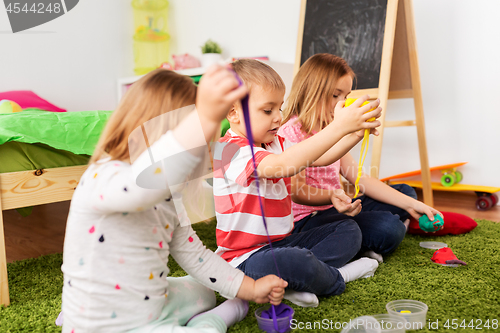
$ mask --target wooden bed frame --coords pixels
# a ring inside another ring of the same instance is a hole
[[[86,165],[75,166],[6,173],[0,173],[0,305],[8,306],[10,303],[5,244],[3,220],[3,210],[25,207],[70,200],[82,175],[88,166]]]

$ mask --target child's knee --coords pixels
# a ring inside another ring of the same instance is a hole
[[[339,228],[343,229],[343,233],[344,237],[349,239],[349,243],[351,248],[356,251],[354,254],[358,252],[362,245],[362,232],[358,224],[355,220],[351,219],[347,219],[340,222]]]
[[[412,187],[406,184],[399,184],[397,190],[406,195],[414,199],[417,199],[417,195],[415,189]]]
[[[383,219],[385,223],[380,223],[381,228],[383,228],[383,233],[386,234],[390,235],[394,235],[399,238],[403,239],[406,232],[406,228],[404,224],[402,222],[399,215],[390,213],[391,212],[385,212]]]
[[[392,213],[387,212],[387,216],[383,219],[385,223],[380,223],[380,233],[384,235],[383,249],[379,249],[381,250],[377,253],[387,254],[393,252],[397,248],[404,238],[406,233],[406,227],[401,221],[398,215],[390,214]]]
[[[352,240],[353,244],[357,244],[361,249],[362,241],[362,232],[359,226],[356,221],[352,220],[349,220],[351,229],[350,236],[350,237]]]
[[[318,262],[318,260],[312,251],[305,248],[294,247],[286,249],[289,251],[287,256],[282,256],[277,259],[277,263],[280,268],[280,271],[284,271],[283,273],[287,276],[294,275],[300,280],[306,278],[310,278],[316,274],[317,270],[316,266]]]

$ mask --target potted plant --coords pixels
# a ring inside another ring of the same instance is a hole
[[[207,67],[222,60],[222,55],[221,57],[222,50],[220,46],[215,42],[209,39],[205,44],[201,46],[202,55],[201,62],[201,63],[203,67]]]

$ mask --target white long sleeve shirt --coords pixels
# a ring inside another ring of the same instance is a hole
[[[169,273],[167,262],[170,254],[184,270],[208,288],[218,291],[227,298],[235,298],[245,276],[242,272],[233,268],[203,245],[189,224],[178,221],[188,216],[176,211],[169,189],[145,189],[136,185],[137,173],[152,172],[151,177],[158,177],[158,182],[167,178],[171,182],[182,183],[200,160],[187,152],[176,155],[175,163],[169,162],[158,163],[152,167],[147,162],[149,156],[147,150],[131,165],[124,162],[110,160],[91,165],[83,175],[73,197],[67,224],[64,248],[64,259],[62,269],[64,273],[63,304],[64,321],[63,332],[113,332],[129,330],[144,325],[157,318],[168,299],[170,292],[166,278]],[[169,131],[153,145],[150,149],[175,153],[181,152],[183,148]]]

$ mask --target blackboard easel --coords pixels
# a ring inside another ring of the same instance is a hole
[[[359,13],[363,15],[362,19],[370,22],[375,38],[379,38],[379,42],[373,45],[380,46],[381,56],[375,52],[368,56],[374,57],[380,67],[374,66],[374,74],[379,76],[378,83],[371,87],[353,90],[349,96],[356,98],[368,93],[372,99],[380,98],[382,107],[384,111],[379,120],[382,124],[379,129],[380,135],[373,139],[373,144],[370,171],[370,177],[378,178],[384,131],[384,127],[416,126],[423,185],[423,199],[426,204],[433,206],[433,197],[425,134],[425,127],[417,51],[413,9],[412,0],[378,0],[374,10],[364,8],[360,6],[373,6],[374,2],[363,0],[308,0],[302,0],[301,7],[295,67],[296,74],[300,66],[307,58],[307,52],[314,54],[324,52],[343,57],[343,54],[335,54],[340,50],[345,53],[349,43],[354,44],[370,33],[370,28],[366,29],[353,38],[349,37],[350,30],[343,28],[340,37],[332,36],[335,23],[341,22],[342,16],[335,16],[334,10],[343,8],[358,11],[355,6],[359,6]],[[413,98],[415,109],[415,120],[399,121],[385,121],[388,99]],[[374,75],[366,75],[358,78],[357,87],[364,87],[368,85],[362,81]],[[370,13],[379,11],[381,7],[385,14],[370,18]],[[315,40],[314,33],[325,33]],[[356,68],[346,59],[355,72]],[[317,30],[319,24],[323,24],[322,28]],[[313,17],[315,9],[318,16]],[[310,43],[305,46],[303,40]],[[384,30],[377,25],[384,25]],[[361,50],[363,45],[356,45]],[[369,61],[374,59],[365,59]],[[309,8],[310,12],[306,13]]]

